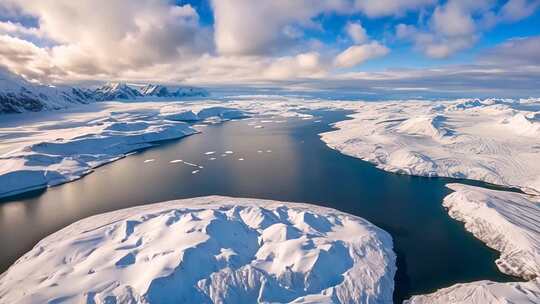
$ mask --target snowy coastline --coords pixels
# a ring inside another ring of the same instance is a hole
[[[43,118],[32,119],[32,114],[19,114],[23,125],[16,124],[12,127],[7,121],[5,126],[0,125],[0,129],[3,140],[0,146],[0,197],[10,196],[75,180],[91,172],[94,168],[121,158],[134,151],[152,146],[161,141],[176,139],[197,133],[197,129],[183,121],[189,122],[210,119],[221,121],[247,116],[244,112],[224,107],[217,107],[208,102],[196,105],[159,103],[137,103],[133,104],[117,103],[105,103],[98,105],[86,105],[84,111],[61,111],[48,113]]]
[[[210,196],[148,205],[110,212],[81,220],[43,239],[0,277],[0,299],[12,303],[48,302],[55,299],[70,303],[111,301],[136,303],[159,302],[217,303],[252,302],[274,302],[391,303],[396,266],[390,235],[363,219],[331,209],[306,204],[250,199]]]

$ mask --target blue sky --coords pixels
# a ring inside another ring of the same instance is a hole
[[[111,80],[137,82],[181,83],[216,87],[228,90],[236,88],[244,90],[266,89],[295,92],[367,92],[372,95],[394,96],[406,91],[409,96],[525,96],[539,95],[538,82],[540,71],[540,0],[392,0],[378,1],[356,0],[123,0],[3,0],[0,4],[0,68],[7,69],[32,81],[60,83],[93,83]]]

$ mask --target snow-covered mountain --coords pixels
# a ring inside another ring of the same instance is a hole
[[[91,91],[84,89],[72,87],[56,87],[34,84],[29,82],[18,76],[11,74],[0,69],[0,113],[14,113],[30,111],[37,111],[64,108],[74,104],[84,104],[95,101]]]
[[[143,96],[139,91],[131,87],[124,83],[116,83],[110,82],[95,90],[93,93],[94,98],[99,101],[114,100],[132,100]]]
[[[143,85],[129,85],[125,83],[111,82],[104,85],[96,89],[83,88],[67,86],[50,86],[35,84],[27,81],[21,77],[0,69],[0,114],[5,113],[16,113],[32,111],[33,112],[65,108],[77,104],[85,104],[100,101],[123,100],[152,99],[154,98],[167,99],[193,97],[204,97],[209,95],[207,91],[201,88],[191,87],[177,87],[173,89],[160,85],[149,84]]]
[[[148,84],[140,89],[140,93],[144,96],[149,96],[169,98],[195,97],[204,97],[209,95],[207,91],[201,88],[191,87],[179,87],[175,89],[170,89],[162,85]]]

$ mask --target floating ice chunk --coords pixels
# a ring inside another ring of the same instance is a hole
[[[232,154],[235,152],[231,151],[225,151],[225,154]]]
[[[197,166],[199,165],[185,161],[182,162],[185,163],[187,165],[195,167],[199,167]]]
[[[259,129],[264,127],[261,125],[257,125],[253,127],[256,129]]]
[[[211,158],[208,159],[210,160],[216,160],[216,158],[215,157],[211,157]]]
[[[208,155],[212,155],[216,153],[215,151],[208,151],[210,152],[206,152],[203,154]]]
[[[267,153],[271,153],[273,151],[271,150],[266,150]]]
[[[263,153],[263,151],[261,150],[257,150],[257,153]]]
[[[200,170],[194,170],[190,173],[194,174],[197,174]]]
[[[175,159],[177,160],[171,160],[170,163],[180,163],[184,161],[180,159]]]
[[[143,163],[148,163],[153,162],[156,160],[154,159],[147,159],[143,161],[145,162]]]
[[[245,159],[243,158],[238,158],[239,161],[243,161]]]

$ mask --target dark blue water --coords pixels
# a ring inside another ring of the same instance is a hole
[[[343,155],[326,147],[317,134],[331,129],[329,123],[344,119],[344,112],[319,112],[322,122],[290,119],[285,123],[266,123],[264,129],[254,129],[249,120],[236,121],[205,127],[204,134],[196,135],[149,149],[98,169],[92,174],[78,181],[5,201],[0,204],[0,242],[3,246],[0,258],[1,272],[43,237],[81,218],[104,212],[137,205],[167,200],[213,194],[306,202],[331,207],[363,217],[389,232],[393,237],[398,266],[395,294],[396,302],[415,294],[428,292],[457,283],[486,279],[497,281],[516,280],[498,272],[494,263],[498,255],[465,231],[462,224],[451,219],[441,205],[444,196],[451,192],[444,185],[455,180],[415,177],[386,173],[363,161]],[[196,174],[191,174],[196,168],[181,163],[170,164],[173,159],[180,159],[205,166]],[[222,158],[221,153],[230,149],[235,153]],[[203,155],[208,151],[217,151],[216,155]],[[143,163],[148,159],[156,159],[152,162]]]

